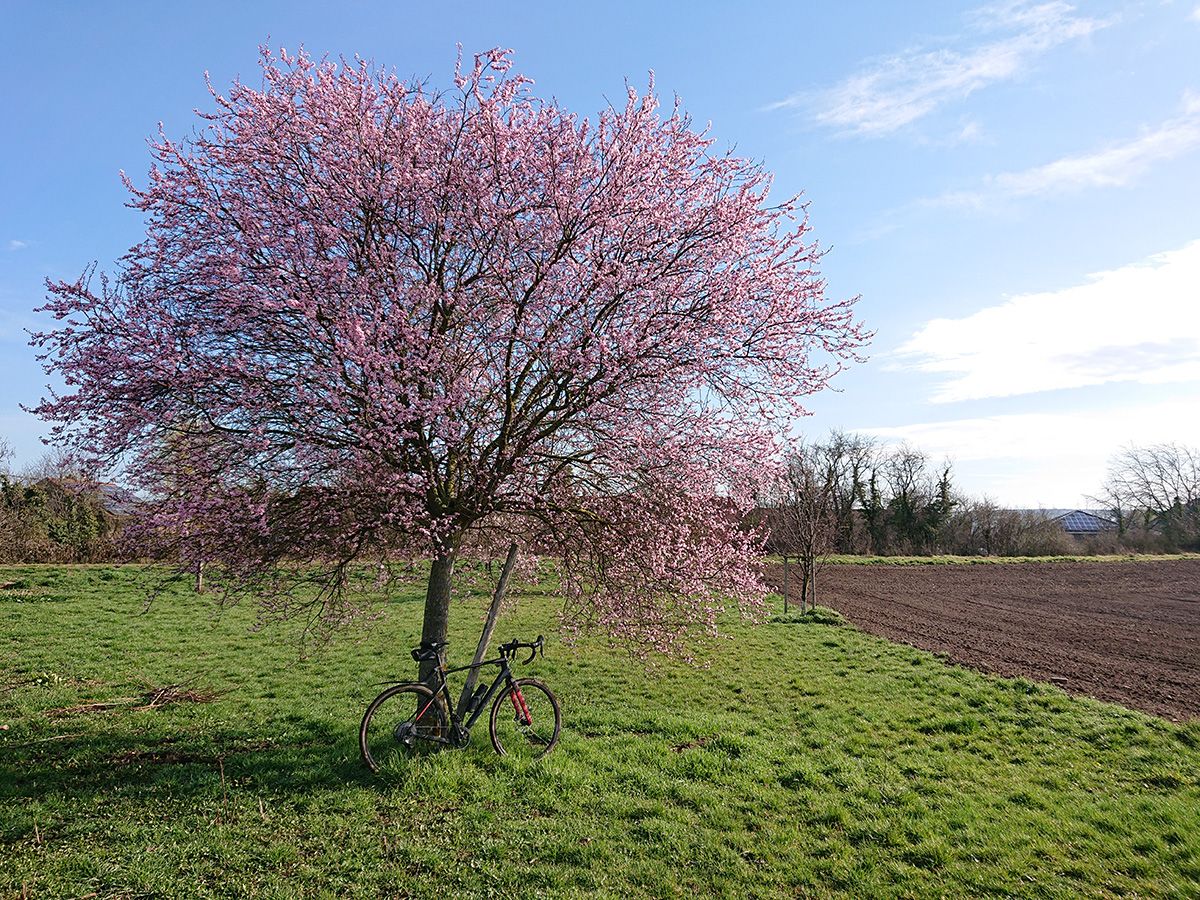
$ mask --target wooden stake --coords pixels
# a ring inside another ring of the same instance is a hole
[[[472,666],[482,662],[486,655],[489,642],[497,620],[500,606],[506,593],[509,581],[519,554],[517,543],[513,541],[509,546],[505,562],[491,600],[486,620],[472,662]],[[465,717],[465,712],[475,688],[480,669],[470,669],[457,706],[457,714],[461,717]]]

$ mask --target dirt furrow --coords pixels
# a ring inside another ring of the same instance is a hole
[[[949,656],[952,660],[988,672],[1054,682],[1072,693],[1086,694],[1178,720],[1200,717],[1200,559],[1159,562],[1029,563],[1007,565],[831,566],[822,572],[818,603],[833,607],[866,631]],[[782,572],[778,567],[768,573],[772,584],[780,585]]]

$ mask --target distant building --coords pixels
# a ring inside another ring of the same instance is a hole
[[[1109,510],[1097,509],[1016,509],[1011,511],[1019,514],[1029,521],[1047,521],[1059,525],[1066,534],[1079,538],[1086,538],[1118,529],[1118,525]]]
[[[100,483],[94,486],[104,508],[110,513],[117,516],[126,516],[132,514],[137,508],[136,496],[128,489],[111,483]]]
[[[1110,513],[1106,510],[1090,510],[1075,509],[1071,510],[1045,510],[1049,518],[1060,525],[1067,534],[1081,538],[1091,537],[1105,532],[1117,530],[1117,522],[1109,517]]]

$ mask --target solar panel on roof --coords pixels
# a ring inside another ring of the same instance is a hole
[[[1072,533],[1097,533],[1111,527],[1110,523],[1096,515],[1079,510],[1074,510],[1058,518],[1065,531]]]

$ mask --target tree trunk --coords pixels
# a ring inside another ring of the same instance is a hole
[[[194,583],[195,589],[195,593],[200,594],[204,594],[204,588],[203,561],[197,561],[195,568],[195,579]]]
[[[784,615],[788,613],[789,606],[788,601],[788,558],[785,554],[783,557],[783,590],[782,590],[784,602]]]
[[[801,588],[800,602],[802,615],[807,609],[807,605],[809,578],[809,565],[807,559],[802,559],[801,564],[801,579],[802,583]]]
[[[446,640],[447,636],[453,572],[457,549],[454,545],[442,547],[432,561],[428,582],[421,639],[422,646]],[[419,680],[430,684],[437,664],[431,660],[420,663]]]
[[[509,546],[505,562],[494,591],[485,622],[472,663],[475,666],[483,661],[487,653],[487,648],[497,620],[499,610],[505,596],[510,578],[518,557],[518,545],[513,541]],[[457,705],[457,714],[464,719],[467,715],[467,708],[476,685],[480,670],[476,668],[469,671]]]

